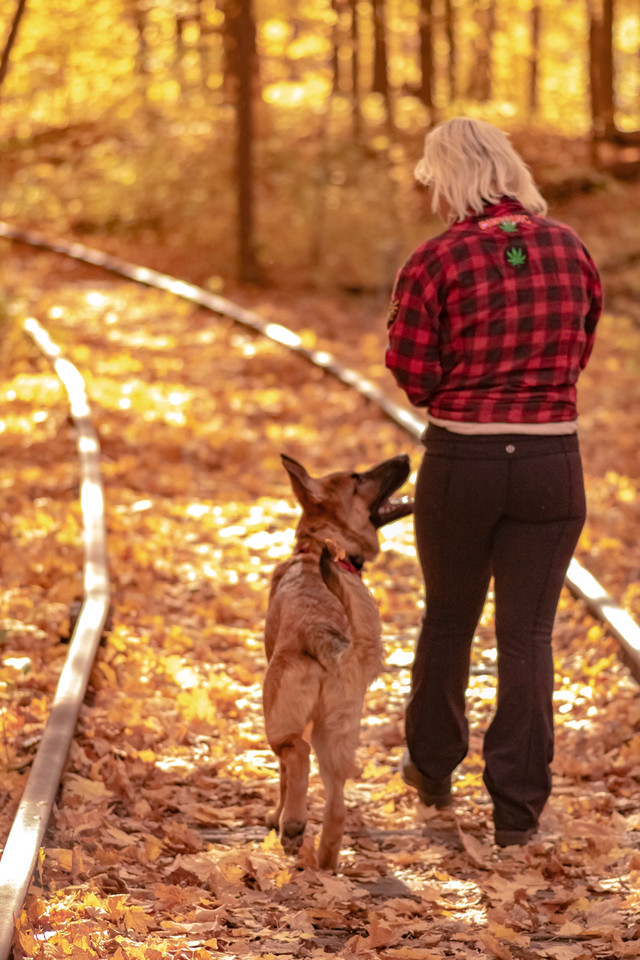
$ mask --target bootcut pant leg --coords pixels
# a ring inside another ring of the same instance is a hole
[[[501,512],[506,490],[507,471],[490,460],[460,458],[456,441],[430,445],[427,440],[427,450],[420,468],[415,491],[414,527],[417,548],[425,583],[425,612],[418,639],[412,673],[412,688],[405,715],[407,745],[412,761],[421,773],[430,780],[439,781],[449,776],[466,754],[468,747],[468,728],[465,706],[465,695],[468,684],[471,644],[484,605],[492,572],[491,553],[494,527]]]
[[[551,791],[551,771],[554,743],[553,696],[554,678],[552,630],[566,571],[585,519],[585,504],[581,462],[575,438],[563,441],[566,451],[514,460],[511,468],[508,515],[496,526],[493,554],[495,586],[495,624],[498,653],[498,691],[496,712],[484,739],[485,783],[493,801],[495,826],[499,829],[524,830],[535,827]],[[561,444],[560,438],[549,443]]]

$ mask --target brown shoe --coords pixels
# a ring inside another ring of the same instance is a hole
[[[451,789],[451,776],[437,781],[430,780],[419,771],[411,759],[409,753],[405,750],[401,763],[401,775],[404,782],[417,790],[420,800],[427,806],[435,806],[437,810],[451,806],[453,799]]]
[[[495,844],[500,847],[505,847],[514,845],[523,846],[535,835],[538,829],[536,825],[524,830],[495,829]]]

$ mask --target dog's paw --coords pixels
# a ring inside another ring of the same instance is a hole
[[[338,867],[340,847],[339,843],[331,846],[325,846],[321,843],[318,855],[318,864],[321,869],[330,871],[336,874]]]
[[[304,832],[306,827],[306,821],[292,820],[282,822],[280,833],[280,840],[285,853],[289,855],[296,855],[302,844]]]
[[[266,827],[270,830],[278,830],[279,826],[279,811],[273,810],[266,815],[265,820]]]

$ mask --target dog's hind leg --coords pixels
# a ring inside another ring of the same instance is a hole
[[[271,827],[279,826],[280,837],[285,853],[295,854],[301,845],[306,824],[306,796],[308,788],[310,746],[308,740],[308,728],[313,707],[318,697],[322,672],[321,666],[311,659],[304,660],[304,673],[300,668],[300,663],[290,664],[285,657],[276,657],[271,661],[265,678],[263,700],[266,733],[270,745],[280,762],[280,797],[277,809],[267,818],[267,824]]]
[[[279,798],[278,803],[275,809],[267,814],[266,819],[266,823],[269,829],[279,830],[280,817],[283,809],[286,795],[286,769],[281,760],[279,766]]]
[[[344,796],[345,783],[348,777],[354,776],[356,772],[354,759],[359,737],[359,724],[354,724],[349,716],[346,723],[336,726],[335,720],[329,724],[322,722],[313,726],[312,740],[325,790],[326,798],[318,857],[319,867],[336,872],[346,816]],[[359,712],[356,707],[356,714],[359,718]]]
[[[278,813],[280,839],[285,853],[292,855],[296,854],[302,843],[307,820],[306,799],[308,787],[310,746],[301,736],[294,736],[276,749],[280,759],[281,793],[280,805],[274,816]]]

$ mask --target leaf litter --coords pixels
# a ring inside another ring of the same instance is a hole
[[[322,811],[322,785],[312,768],[308,837],[297,860],[288,859],[263,822],[277,792],[277,765],[265,741],[261,710],[262,628],[271,569],[291,548],[297,514],[278,453],[301,458],[312,472],[364,466],[406,449],[417,469],[420,447],[360,397],[281,348],[170,297],[126,284],[68,276],[61,284],[55,258],[6,256],[2,270],[24,299],[19,308],[38,317],[84,375],[102,450],[114,610],[114,625],[98,655],[39,867],[16,927],[15,958],[79,958],[341,957],[422,960],[481,957],[566,960],[640,956],[640,912],[640,696],[609,638],[578,602],[563,594],[556,630],[557,743],[553,793],[538,837],[525,848],[493,848],[489,801],[482,784],[482,734],[490,719],[496,684],[490,598],[477,632],[469,691],[471,750],[456,774],[454,811],[426,812],[400,778],[404,709],[422,592],[409,518],[384,531],[381,555],[365,572],[383,618],[386,665],[367,696],[359,755],[361,776],[347,785],[349,813],[339,875],[318,871],[314,847]],[[0,841],[7,835],[65,655],[70,602],[77,596],[82,559],[75,451],[63,395],[46,361],[14,332],[0,364],[3,437],[0,626]],[[578,555],[637,616],[639,592],[636,450],[627,432],[638,428],[637,380],[628,352],[634,331],[605,317],[599,351],[586,380],[583,439],[592,513]],[[260,308],[389,388],[381,364],[383,318],[373,327],[359,306],[281,298]]]

